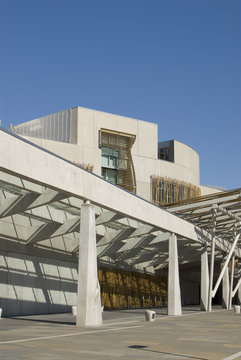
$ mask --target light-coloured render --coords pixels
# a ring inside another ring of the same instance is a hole
[[[101,150],[99,146],[99,133],[101,129],[107,129],[117,132],[131,134],[137,136],[131,150],[134,166],[136,182],[136,193],[151,202],[151,176],[160,176],[186,182],[199,187],[199,157],[196,151],[181,142],[174,140],[174,162],[158,159],[158,128],[156,124],[135,119],[80,107],[75,107],[77,108],[69,109],[71,121],[70,138],[71,143],[49,140],[27,136],[23,136],[32,142],[72,161],[82,164],[89,164],[93,165],[93,172],[101,176]],[[17,132],[18,126],[12,129]]]

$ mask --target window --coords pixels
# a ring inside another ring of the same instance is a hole
[[[132,159],[131,154],[131,148],[135,140],[135,135],[121,133],[106,129],[101,129],[99,135],[99,146],[101,149],[101,173],[103,178],[111,182],[120,186],[128,191],[135,192],[136,187],[135,182],[134,168]]]
[[[165,147],[167,148],[159,148],[158,151],[158,158],[164,160],[170,161],[169,151],[169,147]]]
[[[106,147],[102,147],[102,167],[108,167],[117,169],[119,164],[119,152],[116,150]]]
[[[103,168],[102,166],[102,177],[107,180],[114,184],[117,184],[117,170],[115,169]]]

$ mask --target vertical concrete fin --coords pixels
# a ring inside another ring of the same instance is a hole
[[[201,255],[201,293],[200,306],[200,310],[205,311],[207,311],[208,307],[208,301],[209,281],[209,275],[208,258],[208,254],[207,249],[205,246]]]
[[[168,277],[168,315],[181,315],[182,313],[181,304],[180,283],[179,276],[178,257],[177,242],[177,238],[175,234],[172,234],[169,239],[169,254]]]
[[[81,208],[80,235],[79,252],[78,288],[77,305],[77,319],[76,326],[97,326],[102,324],[101,300],[100,293],[100,289],[97,272],[96,238],[95,223],[95,213],[94,206],[90,204],[83,204]]]
[[[227,267],[224,273],[224,275],[222,279],[222,308],[227,309],[228,309],[229,297],[230,290],[229,279],[229,268]]]

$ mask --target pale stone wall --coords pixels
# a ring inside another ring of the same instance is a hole
[[[85,108],[79,107],[72,109],[71,115],[75,117],[72,123],[77,120],[77,144],[71,144],[49,140],[26,137],[30,141],[39,145],[73,162],[89,164],[94,165],[93,172],[101,176],[101,150],[99,147],[99,130],[106,129],[131,134],[137,136],[131,151],[135,172],[137,191],[137,195],[151,201],[151,176],[153,175],[171,178],[189,183],[193,185],[199,186],[199,157],[197,153],[188,146],[177,141],[174,141],[174,163],[158,159],[158,128],[156,124],[126,117]]]
[[[225,190],[218,189],[213,187],[208,186],[200,185],[201,192],[201,196],[209,195],[222,192]]]
[[[76,305],[77,282],[77,264],[58,260],[38,257],[20,253],[8,252],[0,251],[0,265],[1,269],[0,286],[0,308],[2,308],[2,316],[25,315],[64,312],[71,312],[71,305]]]

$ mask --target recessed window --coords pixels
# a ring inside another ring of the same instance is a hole
[[[119,156],[119,152],[116,150],[106,147],[102,147],[102,166],[105,167],[118,168]]]
[[[107,180],[114,184],[117,184],[117,170],[108,168],[103,168],[102,166],[102,177]]]

